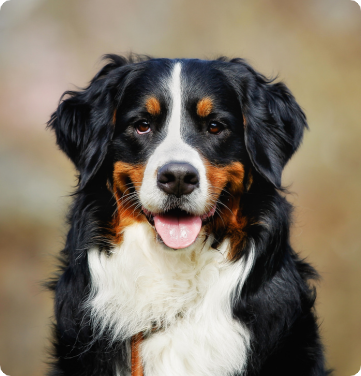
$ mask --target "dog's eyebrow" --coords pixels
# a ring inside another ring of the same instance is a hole
[[[160,114],[161,112],[161,107],[158,99],[152,96],[146,100],[146,101],[145,105],[148,113],[154,116],[156,116]]]
[[[211,112],[213,107],[213,102],[211,98],[207,97],[206,97],[202,99],[197,103],[197,113],[200,117],[204,117],[208,116]]]

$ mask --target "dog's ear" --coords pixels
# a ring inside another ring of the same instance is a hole
[[[258,173],[277,188],[281,188],[281,177],[283,168],[301,143],[304,130],[307,126],[305,115],[286,86],[282,83],[276,83],[255,71],[245,60],[236,58],[231,60],[220,68],[225,74],[238,95],[244,118],[244,128],[246,148],[251,161]]]
[[[281,188],[281,177],[283,168],[301,143],[304,129],[307,125],[305,115],[286,86],[282,83],[274,83],[258,81],[257,86],[253,93],[247,93],[247,102],[244,113],[245,140],[247,151],[254,166],[257,171],[277,188]]]
[[[112,138],[114,130],[114,116],[119,100],[119,96],[121,81],[126,73],[124,70],[126,63],[125,59],[115,55],[107,55],[106,58],[111,59],[110,63],[103,67],[90,83],[86,89],[79,91],[68,91],[63,94],[61,101],[57,109],[52,115],[47,126],[54,130],[56,135],[57,143],[72,161],[79,172],[79,188],[83,189],[94,177],[99,169],[107,154],[108,147]]]

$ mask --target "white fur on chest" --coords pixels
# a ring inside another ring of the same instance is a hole
[[[110,256],[93,248],[88,254],[92,285],[92,290],[86,306],[90,309],[93,322],[99,333],[105,332],[106,328],[111,328],[112,340],[129,337],[140,332],[150,332],[155,326],[162,329],[149,335],[142,344],[141,352],[146,376],[223,375],[231,375],[236,371],[241,372],[245,365],[250,337],[248,330],[232,317],[231,302],[234,295],[239,293],[252,265],[253,259],[252,254],[246,262],[242,259],[235,263],[228,262],[224,256],[228,250],[229,242],[225,241],[217,251],[211,248],[212,239],[204,240],[201,235],[192,246],[183,251],[170,251],[155,241],[153,229],[146,222],[128,227],[125,231],[123,243],[114,249]]]

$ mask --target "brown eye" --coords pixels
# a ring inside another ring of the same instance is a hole
[[[211,122],[208,127],[208,132],[215,135],[219,134],[224,130],[224,126],[220,123],[216,122]]]
[[[136,129],[138,134],[145,134],[150,132],[151,130],[149,122],[145,121],[140,121],[136,123],[135,126]]]

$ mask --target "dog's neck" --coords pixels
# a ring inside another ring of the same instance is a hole
[[[165,358],[182,346],[182,350],[178,355],[192,358],[191,351],[215,353],[229,363],[230,369],[241,369],[244,365],[239,362],[244,358],[238,354],[245,354],[249,341],[249,334],[240,323],[233,321],[231,301],[235,294],[239,293],[253,263],[253,252],[247,260],[242,259],[236,262],[231,262],[226,258],[230,243],[226,239],[217,250],[211,247],[213,239],[203,235],[188,249],[180,251],[171,251],[156,240],[153,230],[148,223],[141,223],[129,227],[125,230],[122,244],[115,247],[110,255],[92,248],[88,255],[92,289],[87,305],[96,331],[99,335],[107,334],[110,342],[129,339],[139,333],[145,334],[141,350],[146,375],[158,375],[167,369]],[[198,366],[196,362],[182,374],[192,374]],[[233,344],[231,354],[236,354],[233,359],[229,352],[228,342]]]
[[[130,337],[140,332],[149,332],[155,327],[166,327],[172,325],[182,316],[191,314],[202,301],[209,290],[226,271],[231,266],[225,257],[229,244],[226,240],[217,251],[211,247],[212,241],[211,237],[200,236],[194,244],[186,250],[174,251],[170,250],[155,239],[153,230],[148,223],[141,223],[129,227],[125,230],[122,244],[114,247],[110,256],[95,249],[90,250],[88,255],[93,289],[90,297],[92,316],[99,325],[106,319],[109,325],[118,336],[125,337]]]

